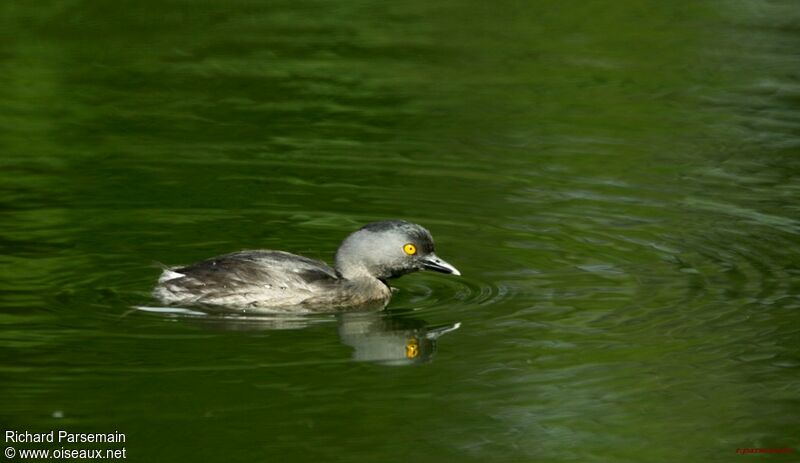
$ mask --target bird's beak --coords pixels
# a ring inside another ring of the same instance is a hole
[[[421,259],[423,267],[426,269],[448,274],[452,274],[458,276],[462,274],[453,266],[432,253]]]

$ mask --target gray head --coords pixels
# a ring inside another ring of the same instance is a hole
[[[457,269],[435,255],[432,236],[424,227],[401,220],[392,220],[370,223],[350,235],[341,243],[336,255],[336,269],[345,278],[352,278],[360,276],[370,276],[384,280],[420,270],[427,269],[450,274],[461,275]]]

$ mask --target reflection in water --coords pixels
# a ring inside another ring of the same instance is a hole
[[[432,327],[423,320],[406,315],[387,312],[362,312],[342,313],[334,316],[326,315],[294,315],[280,314],[244,315],[175,307],[150,307],[138,306],[135,310],[202,322],[204,326],[236,331],[301,329],[316,324],[337,321],[339,337],[343,344],[353,348],[352,360],[374,362],[390,365],[403,365],[430,362],[436,351],[438,339],[445,334],[460,328],[460,322]]]
[[[422,319],[394,316],[388,313],[346,313],[339,316],[339,333],[341,341],[354,349],[352,358],[357,361],[372,361],[387,364],[400,365],[430,361],[436,350],[438,338],[444,334],[459,328],[460,323],[430,328]]]

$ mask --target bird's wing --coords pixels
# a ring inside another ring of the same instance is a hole
[[[258,250],[260,251],[243,251],[216,257],[187,266],[168,269],[161,277],[160,284],[173,292],[197,295],[196,302],[201,302],[235,292],[243,293],[257,290],[263,294],[275,291],[276,297],[284,291],[299,292],[311,291],[313,286],[335,282],[337,278],[336,272],[323,262],[281,251]]]

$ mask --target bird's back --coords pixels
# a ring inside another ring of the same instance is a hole
[[[205,260],[188,266],[164,270],[154,291],[156,297],[167,304],[206,305],[263,308],[294,308],[305,305],[310,301],[322,295],[336,291],[339,281],[336,271],[323,262],[281,251],[263,250],[237,252]]]

